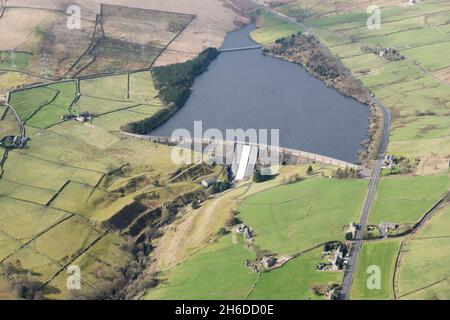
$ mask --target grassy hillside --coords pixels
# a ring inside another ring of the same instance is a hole
[[[43,287],[43,295],[57,299],[74,297],[74,292],[68,291],[65,284],[67,276],[65,269],[67,265],[76,264],[81,267],[83,282],[81,294],[93,297],[108,293],[109,288],[116,286],[115,281],[125,276],[119,268],[128,268],[128,264],[136,258],[127,247],[127,237],[118,235],[117,230],[102,228],[101,223],[139,201],[152,208],[199,187],[190,181],[184,181],[172,186],[153,185],[157,179],[163,183],[178,168],[171,160],[171,148],[142,141],[122,137],[118,134],[121,125],[148,117],[163,107],[148,71],[127,76],[117,76],[80,81],[81,97],[75,105],[76,81],[63,82],[12,93],[10,103],[17,110],[22,121],[26,121],[26,134],[30,138],[26,148],[10,151],[3,168],[3,174],[0,180],[0,205],[4,210],[0,214],[1,225],[0,230],[0,273],[9,280],[1,283],[0,292],[10,292],[10,298],[15,294],[8,288],[30,271],[30,280],[48,284]],[[94,117],[91,123],[60,120],[63,114],[77,114],[84,111],[92,112]],[[3,134],[14,133],[14,120],[8,112],[0,123]],[[138,237],[147,225],[136,225],[134,231]],[[158,195],[153,201],[146,200],[147,194]]]
[[[316,266],[321,260],[322,247],[303,254],[285,264],[282,268],[263,273],[259,276],[244,265],[245,260],[253,260],[263,252],[270,251],[283,254],[306,250],[325,242],[344,238],[343,226],[354,220],[358,219],[367,183],[361,180],[339,180],[314,177],[294,184],[279,186],[283,178],[258,184],[228,193],[222,200],[233,201],[232,194],[239,203],[239,219],[253,228],[255,236],[253,243],[244,242],[241,235],[233,233],[221,237],[212,244],[208,242],[201,251],[194,251],[184,260],[179,260],[178,264],[172,263],[170,269],[164,269],[160,278],[161,284],[154,289],[149,290],[143,299],[244,299],[323,299],[323,296],[317,296],[311,289],[315,286],[327,286],[331,283],[341,283],[343,272],[316,272]],[[164,240],[165,250],[174,250],[172,241],[174,236]],[[177,233],[184,234],[187,221],[176,224]],[[340,210],[340,200],[351,204],[351,209]],[[197,236],[195,224],[186,236],[190,239],[190,234]],[[199,214],[207,214],[209,209],[206,205],[204,210],[195,211]],[[170,254],[157,253],[169,260]],[[226,206],[228,202],[220,201],[220,206]]]
[[[233,235],[229,235],[222,238],[216,243],[200,251],[191,257],[184,263],[169,272],[165,273],[161,278],[162,284],[144,296],[144,299],[218,299],[244,299],[250,291],[253,284],[257,278],[257,274],[245,267],[244,262],[247,259],[255,259],[255,254],[243,246],[243,241],[242,236]]]

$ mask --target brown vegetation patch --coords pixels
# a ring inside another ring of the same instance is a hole
[[[166,11],[187,14],[196,16],[196,18],[170,45],[157,60],[156,65],[164,65],[177,62],[182,62],[191,59],[207,47],[220,47],[227,32],[234,30],[239,25],[245,22],[249,22],[247,18],[243,17],[224,4],[230,0],[220,0],[149,0],[145,1],[135,0],[74,0],[69,3],[56,0],[40,0],[38,3],[34,0],[9,0],[9,6],[32,7],[55,9],[65,11],[70,4],[77,4],[81,7],[82,17],[84,19],[95,20],[95,15],[100,13],[100,3],[119,5],[136,8]]]
[[[185,14],[153,10],[145,10],[113,5],[102,5],[102,18],[103,28],[106,36],[141,44],[151,44],[158,47],[163,47],[173,39],[178,33],[182,32],[186,25],[196,16]]]
[[[450,84],[450,67],[446,67],[448,68],[441,69],[434,72],[433,71],[433,75],[441,80]]]
[[[29,63],[22,71],[37,76],[56,79],[61,78],[90,45],[94,28],[94,23],[85,21],[81,30],[72,30],[67,27],[67,16],[60,12],[55,11],[14,8],[6,10],[5,14],[0,20],[0,30],[7,30],[4,34],[6,39],[0,45],[1,50],[11,51],[9,50],[29,52],[32,54]]]

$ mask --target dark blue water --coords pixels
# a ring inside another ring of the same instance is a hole
[[[161,136],[170,136],[175,129],[183,128],[193,132],[193,122],[199,120],[203,121],[203,129],[216,128],[221,130],[242,128],[246,130],[250,128],[261,129],[280,129],[280,146],[312,152],[351,162],[356,162],[361,141],[367,138],[368,121],[370,113],[368,107],[353,99],[345,97],[308,74],[304,68],[298,65],[263,55],[260,49],[221,53],[217,59],[210,64],[209,70],[196,79],[192,94],[185,106],[168,121],[150,134]],[[255,45],[248,35],[255,28],[253,24],[229,34],[224,41],[223,48],[230,48]]]

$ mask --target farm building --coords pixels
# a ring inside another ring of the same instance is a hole
[[[24,136],[18,135],[20,136],[7,136],[0,140],[0,146],[6,148],[23,148],[28,140],[28,138]]]

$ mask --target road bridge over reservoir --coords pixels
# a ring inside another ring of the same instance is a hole
[[[335,166],[345,169],[362,170],[361,166],[352,163],[329,157],[305,151],[288,148],[267,145],[247,142],[222,140],[199,138],[184,139],[173,137],[152,136],[133,134],[125,132],[121,133],[126,136],[163,144],[184,145],[200,144],[204,146],[212,145],[223,146],[230,145],[233,151],[235,145],[256,147],[260,151],[265,151],[269,153],[278,152],[282,160],[288,158],[296,160],[299,162],[304,161],[316,162],[328,165]]]
[[[260,49],[263,47],[260,45],[256,45],[252,46],[248,46],[242,47],[231,48],[219,49],[219,52],[227,52],[240,51],[249,50]]]

